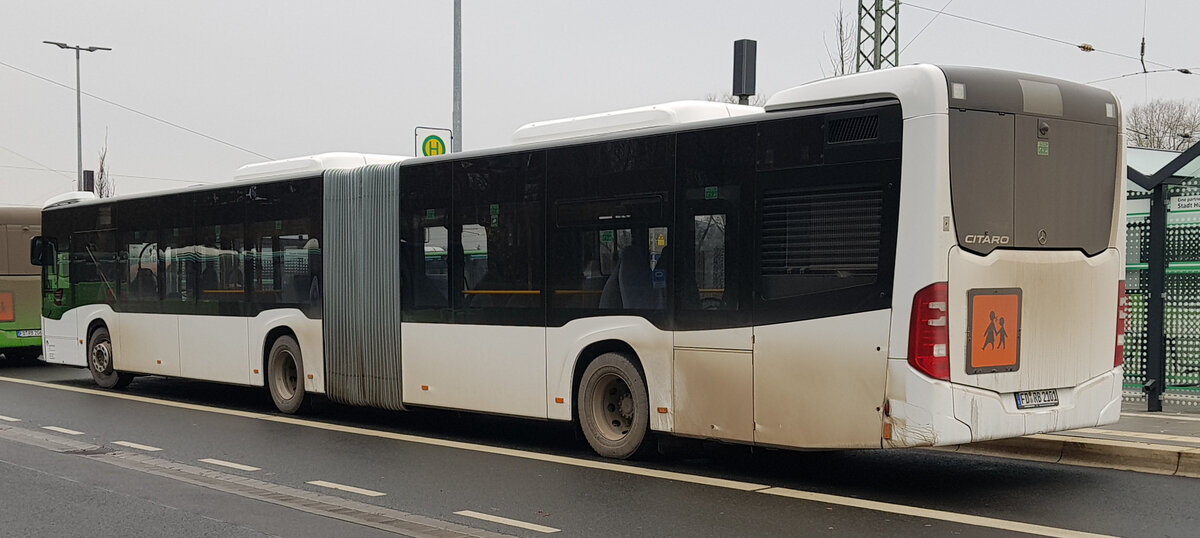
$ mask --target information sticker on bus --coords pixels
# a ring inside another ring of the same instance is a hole
[[[1018,409],[1022,409],[1057,406],[1059,403],[1057,389],[1050,389],[1046,390],[1030,391],[1019,392],[1015,393],[1016,403]]]

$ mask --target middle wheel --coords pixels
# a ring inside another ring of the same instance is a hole
[[[611,352],[601,355],[591,362],[585,370],[580,383],[577,401],[577,410],[581,428],[590,445],[599,455],[612,458],[625,459],[639,453],[645,444],[648,431],[649,405],[647,389],[641,373],[630,358],[621,353]]]

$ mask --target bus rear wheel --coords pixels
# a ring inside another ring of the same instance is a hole
[[[600,456],[621,459],[643,454],[652,443],[647,442],[649,411],[648,393],[642,375],[631,359],[622,354],[609,352],[601,355],[591,362],[583,373],[578,390],[577,409],[581,429],[590,446]]]
[[[102,388],[117,389],[126,387],[133,380],[133,375],[129,373],[114,371],[114,355],[110,336],[106,327],[100,327],[93,331],[88,341],[88,367],[95,382]]]
[[[304,370],[300,347],[294,338],[290,336],[281,336],[274,341],[269,355],[267,370],[269,392],[278,410],[286,414],[295,414],[307,408],[307,401],[304,384]]]

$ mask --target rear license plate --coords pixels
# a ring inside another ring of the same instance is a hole
[[[17,337],[21,338],[26,337],[42,337],[42,330],[38,329],[39,330],[17,330]]]
[[[1056,406],[1059,404],[1057,389],[1019,392],[1015,394],[1017,408],[1021,409]]]

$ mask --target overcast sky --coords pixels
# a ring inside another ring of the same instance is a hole
[[[242,164],[333,151],[412,155],[414,126],[450,126],[452,113],[452,4],[451,0],[326,2],[283,0],[181,2],[114,0],[109,2],[0,0],[0,203],[38,205],[47,197],[75,188],[76,146],[73,52],[42,44],[42,40],[111,47],[111,52],[83,53],[83,101],[83,167],[94,169],[107,132],[108,166],[120,194],[225,180]],[[463,0],[463,144],[469,150],[508,144],[514,128],[532,122],[730,92],[733,41],[743,38],[758,40],[758,93],[766,95],[831,74],[829,58],[838,0],[797,0],[762,2],[670,1]],[[935,63],[1005,68],[1088,82],[1142,71],[1136,55],[1145,29],[1147,69],[1200,68],[1195,22],[1200,19],[1200,3],[1195,0],[953,0],[935,20],[947,0],[917,0],[903,5],[900,17],[901,64]],[[1126,109],[1154,98],[1200,98],[1200,76],[1167,72],[1124,77],[1095,84],[1115,91]],[[1091,43],[1097,51],[1084,53],[1069,43]],[[858,2],[841,1],[853,20]]]

